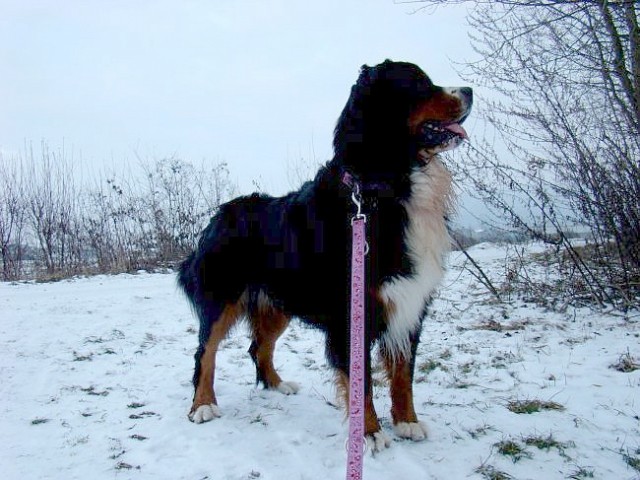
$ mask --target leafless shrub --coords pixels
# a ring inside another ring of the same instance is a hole
[[[476,139],[457,164],[459,178],[490,206],[498,218],[531,237],[558,246],[558,255],[565,255],[572,264],[571,274],[582,282],[594,304],[611,304],[623,310],[637,305],[640,298],[640,124],[640,14],[637,1],[501,0],[496,1],[476,0],[469,16],[472,42],[480,58],[464,65],[464,74],[484,95],[477,103],[476,114],[480,113],[487,128],[485,139]],[[567,229],[579,229],[589,234],[591,257],[579,253],[567,233]],[[446,3],[439,0],[413,0],[419,8]]]
[[[157,248],[156,256],[159,261],[170,261],[175,260],[194,248],[200,233],[219,205],[233,194],[234,190],[229,180],[226,164],[220,163],[208,168],[203,167],[197,168],[192,164],[176,158],[167,158],[144,166],[147,183],[145,193],[146,207],[152,215],[153,231]]]
[[[35,236],[37,248],[41,251],[38,259],[42,262],[47,275],[66,274],[77,273],[83,264],[83,236],[78,214],[79,206],[78,201],[79,193],[74,176],[73,164],[65,156],[64,148],[58,152],[51,152],[45,142],[41,143],[40,157],[36,158],[31,145],[23,164],[29,181],[25,182],[26,190],[27,217],[31,232]]]
[[[153,244],[151,231],[152,229],[148,214],[130,179],[117,179],[113,177],[104,179],[86,195],[83,219],[92,253],[100,272],[134,271],[149,266],[148,259],[152,256]]]
[[[161,265],[169,265],[178,260],[195,247],[199,234],[221,203],[233,194],[234,188],[228,177],[228,171],[224,163],[197,168],[191,163],[175,158],[157,160],[142,163],[144,175],[141,179],[133,177],[127,178],[110,175],[88,194],[84,219],[90,243],[101,271],[129,271]]]
[[[25,230],[26,214],[26,207],[23,196],[24,182],[23,172],[19,163],[7,161],[0,154],[0,252],[2,264],[2,280],[13,280],[21,277],[25,250],[23,234]]]
[[[143,176],[109,174],[94,178],[93,184],[81,182],[75,175],[73,158],[67,158],[64,149],[52,152],[44,141],[38,153],[29,145],[23,154],[0,166],[0,248],[3,280],[32,276],[22,266],[27,251],[35,251],[36,277],[43,279],[53,279],[80,273],[111,273],[170,266],[195,247],[199,234],[221,203],[235,193],[225,163],[197,167],[186,161],[174,158],[143,162]]]

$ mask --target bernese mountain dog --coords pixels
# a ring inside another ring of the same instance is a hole
[[[200,321],[199,344],[195,354],[194,397],[188,419],[196,423],[207,422],[221,415],[214,389],[216,353],[220,343],[238,319],[247,319],[253,337],[249,352],[256,366],[257,382],[288,395],[298,392],[298,384],[282,380],[273,366],[274,346],[293,316],[325,332],[327,361],[336,371],[338,390],[348,396],[350,300],[351,222],[355,209],[346,175],[359,185],[367,222],[368,253],[365,260],[365,339],[366,345],[365,388],[365,431],[375,452],[387,447],[391,442],[381,429],[372,398],[371,349],[376,344],[389,379],[392,423],[397,436],[418,441],[426,438],[426,427],[418,420],[413,403],[412,381],[421,327],[431,298],[443,275],[443,266],[450,244],[446,219],[452,207],[452,178],[437,154],[456,147],[468,136],[461,125],[471,111],[472,89],[437,87],[422,70],[411,63],[387,61],[373,67],[363,66],[334,130],[334,157],[320,168],[314,179],[283,197],[254,194],[237,198],[221,206],[201,235],[197,249],[180,265],[178,280]]]

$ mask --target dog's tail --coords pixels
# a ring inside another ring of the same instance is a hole
[[[195,307],[195,303],[197,287],[197,272],[194,271],[194,264],[196,253],[194,250],[180,265],[178,271],[177,281],[179,286],[190,301],[191,305]]]
[[[210,311],[211,307],[205,299],[203,293],[203,287],[199,272],[199,263],[197,251],[194,251],[181,263],[178,270],[177,281],[178,285],[187,297],[192,308],[199,320],[199,338],[198,347],[194,355],[195,363],[195,368],[192,381],[195,388],[198,387],[201,365],[201,359],[204,353],[206,343],[211,331],[212,322],[213,316]]]
[[[180,265],[178,271],[177,282],[189,301],[190,305],[200,321],[200,327],[199,344],[202,349],[210,334],[212,322],[216,320],[220,312],[215,307],[218,305],[204,294],[205,289],[204,280],[201,275],[201,264],[203,260],[199,257],[197,249],[189,255]]]

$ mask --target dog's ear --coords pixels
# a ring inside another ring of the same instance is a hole
[[[351,93],[349,102],[353,108],[354,102],[357,102],[361,98],[369,93],[372,84],[375,76],[375,67],[371,67],[365,64],[361,66],[359,76],[356,82],[352,87]]]
[[[373,68],[369,66],[365,64],[361,66],[358,80],[357,84],[365,84],[369,83],[371,75]]]
[[[372,67],[365,64],[361,66],[360,71],[360,75],[357,83],[360,85],[370,85],[379,78],[385,76],[385,72],[393,66],[394,62],[387,58],[384,62]]]

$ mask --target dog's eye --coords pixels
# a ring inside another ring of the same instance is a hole
[[[430,82],[426,81],[420,81],[416,86],[416,90],[419,94],[424,96],[427,95],[431,94],[432,90],[433,90],[433,86]]]

